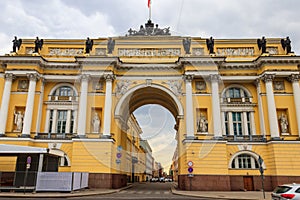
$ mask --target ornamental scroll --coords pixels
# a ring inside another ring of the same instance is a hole
[[[181,51],[180,48],[168,48],[154,49],[146,48],[148,49],[136,48],[122,48],[118,49],[118,55],[121,56],[129,56],[127,57],[134,56],[146,57],[159,56],[179,56],[181,55]]]

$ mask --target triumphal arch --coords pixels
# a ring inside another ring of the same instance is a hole
[[[127,182],[133,180],[131,176],[139,176],[138,181],[143,181],[145,176],[152,175],[151,149],[140,140],[141,130],[132,113],[139,107],[149,104],[158,104],[169,110],[175,120],[177,146],[171,167],[174,179],[178,181],[178,188],[186,190],[261,190],[261,177],[263,173],[265,189],[270,190],[280,183],[300,181],[300,141],[300,103],[299,70],[300,58],[292,52],[290,39],[286,37],[271,38],[260,36],[256,38],[232,39],[204,38],[200,36],[172,36],[169,27],[161,28],[150,20],[138,30],[131,28],[125,36],[73,39],[43,39],[42,36],[29,39],[15,38],[13,51],[0,57],[0,97],[1,102],[0,121],[0,144],[22,149],[27,156],[33,148],[46,148],[49,154],[42,156],[32,155],[34,165],[29,170],[36,171],[81,172],[89,172],[89,188],[119,188],[125,186]],[[17,150],[13,153],[0,151],[0,172],[13,172],[17,163],[27,157]],[[52,165],[42,166],[46,158]]]

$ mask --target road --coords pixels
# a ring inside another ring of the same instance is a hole
[[[171,191],[171,188],[173,183],[161,183],[157,182],[159,183],[136,183],[130,188],[125,190],[119,191],[121,192],[105,195],[98,195],[78,197],[60,198],[47,198],[47,200],[64,200],[66,199],[71,200],[88,199],[92,200],[96,199],[107,200],[139,200],[143,199],[148,200],[170,200],[168,199],[175,200],[210,200],[207,198],[197,198],[177,195],[173,195]],[[21,200],[36,200],[40,198],[26,198],[22,197],[24,198],[3,198],[5,199],[14,200],[12,199]],[[4,199],[0,198],[0,200]]]
[[[116,193],[108,195],[103,195],[87,197],[83,198],[85,199],[101,199],[108,200],[112,199],[119,200],[117,199],[124,200],[132,200],[136,199],[138,200],[142,199],[151,200],[165,200],[170,199],[174,200],[195,199],[200,199],[202,198],[197,198],[181,196],[172,194],[171,189],[172,183],[136,183],[130,188],[126,190],[123,190],[118,193]],[[80,198],[71,198],[74,199],[82,199]]]

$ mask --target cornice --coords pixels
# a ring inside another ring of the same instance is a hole
[[[158,63],[148,64],[142,63],[138,64],[134,63],[119,63],[116,67],[117,69],[122,70],[132,70],[130,69],[139,70],[163,70],[176,69],[180,69],[183,67],[179,64],[175,63],[168,63],[164,64]]]

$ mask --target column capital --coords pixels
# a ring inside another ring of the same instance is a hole
[[[112,81],[116,78],[114,74],[105,74],[103,75],[105,80],[108,81]]]
[[[255,79],[254,83],[256,86],[256,87],[260,86],[260,82],[261,80],[262,79],[258,78],[256,79]]]
[[[299,82],[300,76],[300,74],[292,74],[287,78],[288,80],[289,81],[293,83],[296,82]]]
[[[191,82],[193,80],[194,76],[193,74],[187,74],[189,75],[186,74],[182,76],[184,77],[183,78],[185,82]]]
[[[5,79],[6,80],[11,81],[15,79],[17,77],[12,73],[5,73],[4,77]]]
[[[30,81],[36,81],[40,78],[39,74],[35,73],[29,73],[28,72],[27,77]]]
[[[262,76],[262,80],[267,83],[268,82],[272,82],[274,80],[275,76],[275,74],[266,74]]]
[[[213,74],[209,75],[209,80],[212,82],[217,82],[221,81],[221,76],[218,74]]]
[[[88,81],[90,79],[90,75],[88,74],[82,74],[80,77],[81,81]]]

